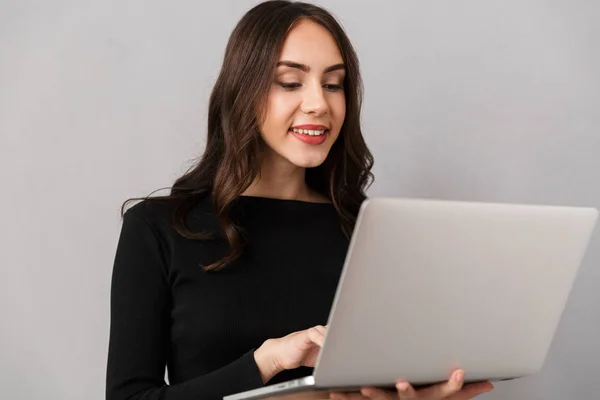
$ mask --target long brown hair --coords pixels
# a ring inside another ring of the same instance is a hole
[[[224,258],[209,266],[204,266],[205,270],[218,270],[235,260],[242,254],[244,242],[240,227],[236,225],[230,214],[232,203],[259,177],[261,152],[266,144],[261,140],[259,129],[264,113],[266,100],[273,81],[279,54],[288,30],[301,18],[307,18],[323,26],[332,34],[340,49],[346,71],[344,86],[346,101],[346,116],[339,136],[323,164],[306,170],[306,182],[312,189],[329,198],[338,213],[345,234],[350,238],[361,204],[366,199],[365,191],[372,181],[373,157],[363,138],[360,126],[360,115],[363,91],[358,59],[349,39],[340,25],[330,13],[321,7],[307,3],[277,0],[263,2],[248,11],[237,24],[228,41],[221,70],[210,97],[208,118],[207,141],[204,153],[190,170],[174,182],[169,195],[128,199],[121,209],[123,215],[126,204],[134,200],[176,200],[172,225],[181,236],[191,239],[210,240],[215,236],[205,232],[192,232],[186,227],[185,217],[199,200],[211,195],[214,209],[231,250]]]

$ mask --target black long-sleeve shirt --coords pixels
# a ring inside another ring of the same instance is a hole
[[[171,225],[172,201],[144,201],[130,208],[124,216],[113,269],[111,292],[111,321],[107,371],[106,396],[108,400],[200,400],[221,399],[224,395],[263,386],[253,353],[266,339],[279,337],[320,324],[326,324],[348,246],[334,207],[330,204],[241,196],[232,211],[250,239],[241,259],[219,272],[204,272],[200,265],[213,263],[228,252],[225,240],[205,241],[186,239],[176,233]],[[207,196],[189,213],[186,222],[191,231],[219,231],[211,199]],[[310,367],[279,373],[269,384],[311,374]],[[169,384],[164,380],[166,366]]]

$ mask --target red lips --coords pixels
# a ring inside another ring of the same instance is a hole
[[[304,124],[306,125],[298,125],[290,128],[289,133],[291,134],[299,140],[307,144],[312,145],[319,145],[325,142],[329,133],[329,130],[326,126],[320,125]],[[320,135],[311,135],[294,132],[292,129],[312,130],[317,131],[326,131]]]
[[[317,130],[328,130],[329,128],[323,125],[305,124],[303,125],[299,125],[293,126],[290,128],[294,129],[298,129]]]

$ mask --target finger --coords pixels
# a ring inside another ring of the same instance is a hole
[[[317,329],[321,334],[325,335],[327,328],[326,326],[318,325],[313,328]]]
[[[307,337],[311,342],[316,344],[321,347],[323,346],[324,340],[324,333],[322,333],[320,329],[324,327],[318,326],[317,327],[313,327],[307,330]]]
[[[398,394],[398,398],[401,400],[411,400],[416,399],[418,398],[417,393],[413,387],[406,381],[401,381],[397,382],[396,387]]]
[[[494,388],[494,385],[489,382],[478,382],[476,383],[465,384],[462,389],[462,390],[450,397],[446,400],[468,400],[485,393],[491,392]]]
[[[315,347],[315,346],[322,347],[324,340],[324,336],[315,328],[317,327],[313,327],[302,331],[297,332],[290,336],[294,341],[297,347],[302,350],[307,351]]]
[[[390,392],[371,387],[366,387],[361,390],[361,394],[367,398],[374,400],[391,400],[392,398]]]
[[[464,382],[464,371],[459,369],[454,372],[451,377],[447,382],[431,386],[427,388],[418,391],[420,395],[428,399],[436,400],[441,399],[445,399],[457,393],[462,389]]]

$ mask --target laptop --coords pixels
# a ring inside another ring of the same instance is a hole
[[[542,368],[597,220],[598,212],[595,208],[558,206],[485,203],[423,199],[371,198],[362,204],[329,317],[326,338],[311,376],[226,396],[224,400],[261,399],[327,399],[330,391],[354,391],[363,386],[392,387],[397,380],[403,378],[415,385],[429,385],[447,380],[452,370],[458,367],[465,369],[465,382],[509,380],[535,374]]]

